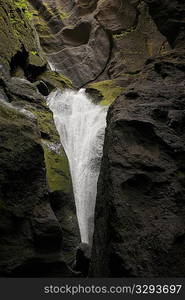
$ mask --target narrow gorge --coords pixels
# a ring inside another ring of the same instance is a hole
[[[185,4],[179,0],[0,0],[0,277],[7,277],[147,277],[185,277],[184,253],[185,249],[185,50]]]

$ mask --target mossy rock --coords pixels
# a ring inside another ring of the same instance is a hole
[[[124,90],[124,88],[119,86],[119,85],[116,80],[105,80],[107,81],[102,81],[89,84],[87,87],[88,88],[96,90],[102,95],[102,100],[100,100],[98,104],[102,106],[109,106]]]
[[[15,127],[20,127],[20,130],[27,133],[32,140],[36,140],[37,136],[37,141],[43,149],[44,158],[46,169],[46,176],[49,190],[52,192],[57,191],[62,191],[64,194],[72,196],[73,193],[72,188],[72,184],[69,167],[68,160],[64,150],[60,142],[60,138],[55,126],[53,119],[52,113],[47,106],[32,105],[28,104],[23,108],[21,106],[17,108],[10,103],[0,101],[0,119],[6,120],[8,128]],[[10,138],[8,149],[14,149],[14,138],[13,136],[11,140]],[[4,176],[2,172],[0,175],[0,179],[3,180]],[[20,145],[21,149],[25,149],[22,145],[20,140]],[[16,152],[19,153],[19,149],[16,149]],[[13,168],[16,169],[16,164]],[[41,136],[43,138],[40,140]]]
[[[43,140],[42,144],[43,144],[45,159],[47,173],[47,177],[49,188],[51,192],[56,191],[62,191],[66,194],[72,194],[72,186],[69,168],[68,160],[63,148],[60,144],[49,143]]]
[[[28,200],[21,209],[26,209],[26,207],[31,205],[38,196],[39,199],[43,193],[44,187],[46,192],[44,162],[44,155],[40,140],[40,134],[35,121],[28,116],[17,109],[12,107],[8,104],[0,102],[0,134],[2,151],[0,153],[0,163],[1,167],[0,174],[0,184],[2,188],[0,194],[0,199],[6,199],[6,204],[9,200],[11,205],[15,204],[16,206],[21,201]],[[30,174],[30,182],[35,180],[31,174],[31,169],[38,178],[37,187],[35,187],[36,194],[33,196],[33,189],[31,193],[31,186],[29,187],[28,179],[26,174]],[[2,186],[7,187],[6,191]],[[14,189],[17,193],[13,193]]]
[[[41,132],[42,141],[42,145],[44,150],[44,154],[46,167],[46,173],[48,185],[49,189],[51,192],[60,190],[67,194],[72,194],[72,189],[71,178],[69,169],[68,160],[63,148],[61,145],[60,138],[55,126],[52,113],[47,106],[43,107],[35,106],[30,107],[30,111],[36,116],[38,126]]]
[[[43,69],[46,69],[46,60],[40,56],[38,52],[36,51],[30,51],[28,57],[28,64],[33,67],[39,67]]]
[[[13,77],[9,79],[8,82],[5,82],[6,88],[6,89],[10,95],[11,93],[11,98],[13,98],[16,102],[16,98],[19,102],[20,98],[30,102],[40,103],[44,103],[45,101],[44,97],[40,94],[37,88],[32,83],[27,80],[23,78],[15,77]]]
[[[1,35],[0,44],[0,62],[8,69],[10,68],[10,64],[13,57],[19,52],[25,51],[28,53],[34,51],[38,52],[38,55],[40,55],[40,47],[36,33],[30,21],[27,8],[21,6],[17,4],[20,1],[6,0],[1,0],[0,11],[0,37]]]
[[[52,113],[47,106],[45,98],[40,94],[35,86],[27,80],[20,78],[13,77],[8,79],[5,83],[5,90],[9,93],[9,97],[12,102],[10,103],[5,102],[5,98],[3,92],[1,97],[4,99],[4,104],[2,105],[1,112],[5,118],[15,121],[19,119],[24,121],[25,117],[29,119],[37,129],[39,140],[42,138],[42,146],[44,151],[44,155],[46,170],[46,175],[48,184],[50,191],[56,191],[60,190],[68,194],[72,194],[72,188],[69,168],[68,161],[60,142],[60,138],[55,126]],[[55,148],[57,149],[55,152]]]
[[[72,84],[71,80],[66,77],[65,76],[54,71],[46,71],[37,77],[37,80],[43,81],[48,87],[50,91],[55,88],[58,88],[62,90],[65,88],[72,88]]]
[[[59,136],[54,124],[52,112],[49,109],[45,103],[45,108],[43,105],[42,107],[36,106],[29,106],[28,109],[34,114],[37,119],[38,126],[41,132],[41,136],[52,142],[57,143],[60,141]]]
[[[33,130],[34,135],[37,134],[37,140],[40,141],[40,133],[36,123],[36,119],[34,115],[29,110],[23,109],[20,105],[20,107],[12,105],[11,103],[8,103],[4,101],[0,100],[0,118],[7,120],[7,127],[10,122],[18,125],[23,127],[23,131],[25,130],[27,125],[28,125],[29,123],[30,129],[29,136]]]

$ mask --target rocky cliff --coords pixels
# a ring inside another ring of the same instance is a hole
[[[95,277],[180,276],[184,277],[185,272],[184,257],[185,246],[184,203],[185,169],[183,164],[185,160],[185,138],[184,134],[185,114],[185,43],[184,23],[185,6],[181,0],[16,0],[0,0],[0,173],[0,232],[1,236],[0,249],[0,276],[53,276],[68,277],[81,275],[73,270],[76,251],[80,241],[72,190],[68,162],[54,125],[52,115],[46,104],[46,97],[52,89],[71,87],[77,88],[84,87],[89,94],[103,105],[111,105],[108,114],[103,156],[99,180],[95,220],[95,230],[89,276]],[[82,244],[76,253],[80,258],[75,269],[80,271],[82,264],[86,275],[89,262],[89,250]]]
[[[55,128],[52,115],[47,106],[45,97],[54,86],[62,88],[70,86],[70,81],[58,74],[51,71],[42,52],[37,34],[31,22],[32,15],[28,10],[27,4],[25,0],[9,1],[0,0],[0,7],[0,220],[0,276],[75,276],[69,267],[75,260],[76,248],[80,241],[71,185],[68,163],[57,132]]]
[[[138,73],[145,61],[149,56],[162,53],[168,46],[166,39],[159,31],[149,13],[149,9],[145,2],[136,0],[132,1],[115,0],[97,1],[70,1],[29,0],[34,17],[33,21],[39,34],[42,47],[52,68],[61,72],[72,80],[74,85],[79,88],[93,81],[104,81],[114,79],[123,87],[128,84],[134,75]]]
[[[107,119],[107,125],[102,166],[99,180],[95,221],[95,230],[90,275],[97,277],[153,277],[185,276],[185,267],[183,257],[185,249],[185,227],[184,220],[185,208],[184,204],[185,174],[184,162],[185,158],[185,135],[184,131],[185,117],[185,96],[184,92],[185,80],[185,62],[184,25],[183,21],[185,10],[185,5],[180,1],[145,1],[149,7],[149,12],[159,29],[167,38],[173,50],[167,52],[162,55],[155,55],[146,60],[138,76],[116,100],[110,107]]]

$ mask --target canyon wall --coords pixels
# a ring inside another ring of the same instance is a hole
[[[32,14],[29,12],[25,1],[0,0],[0,7],[0,131],[0,243],[0,276],[36,277],[43,276],[55,276],[66,277],[75,276],[70,267],[75,260],[76,248],[80,241],[75,208],[67,159],[60,142],[59,136],[55,128],[52,115],[47,106],[45,97],[53,88],[58,87],[62,89],[71,85],[69,80],[50,70],[40,46],[39,40],[34,27],[31,23]]]
[[[183,276],[184,272],[183,256],[184,248],[184,129],[184,15],[185,9],[182,1],[136,0],[110,0],[88,1],[84,0],[70,1],[30,1],[34,9],[34,21],[40,37],[41,44],[52,67],[69,77],[77,88],[85,86],[88,93],[98,101],[102,100],[105,105],[115,102],[110,106],[107,119],[107,125],[101,171],[99,180],[95,220],[95,230],[91,264],[89,276],[101,277],[106,276],[120,277],[125,276]]]
[[[173,50],[167,51],[161,55],[155,55],[146,60],[138,76],[116,100],[110,107],[107,119],[107,125],[102,166],[99,180],[95,221],[95,229],[90,276],[99,277],[157,277],[184,276],[185,272],[184,258],[185,244],[185,225],[184,221],[185,211],[185,134],[184,130],[185,120],[185,60],[184,25],[183,20],[185,11],[185,7],[182,1],[173,1],[145,1],[149,6],[149,12],[156,23],[160,32],[166,36]]]
[[[156,25],[150,15],[148,7],[144,1],[135,0],[131,1],[126,0],[84,1],[29,0],[34,17],[33,20],[40,38],[41,45],[53,69],[61,72],[72,80],[73,84],[78,88],[84,86],[91,82],[113,80],[114,85],[123,87],[128,85],[134,76],[138,73],[146,59],[150,56],[159,54],[169,48],[167,40],[159,31]],[[104,87],[98,85],[99,89]]]
[[[185,5],[179,0],[40,0],[0,0],[0,181],[0,276],[57,276],[61,277],[82,276],[70,268],[74,266],[76,251],[80,240],[68,162],[53,121],[53,117],[46,104],[46,97],[54,88],[79,88],[84,87],[94,100],[109,106],[103,156],[98,186],[94,237],[89,277],[184,276],[185,227],[184,223],[185,149],[184,125],[185,121],[185,43],[184,23]]]

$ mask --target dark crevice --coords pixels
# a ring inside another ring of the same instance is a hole
[[[87,44],[89,41],[91,30],[91,24],[87,22],[84,22],[77,25],[77,26],[71,29],[72,28],[65,28],[62,30],[62,34],[65,45],[79,46],[85,44]]]
[[[14,269],[9,276],[6,274],[2,274],[7,277],[10,277],[8,276],[15,278],[20,277],[25,277],[23,278],[32,277],[36,277],[34,278],[43,277],[69,277],[69,271],[65,263],[63,262],[42,262],[40,258],[34,258],[29,260],[23,264]]]
[[[103,74],[111,60],[112,57],[113,47],[114,46],[113,41],[112,35],[110,31],[104,29],[104,30],[107,34],[109,39],[110,45],[109,55],[108,56],[107,61],[104,67],[98,75],[92,80],[90,80],[81,86],[79,87],[81,88],[85,87],[87,85],[92,82],[94,82]]]
[[[184,20],[185,14],[184,5],[183,1],[179,0],[180,1],[167,1],[155,0],[157,1],[151,0],[143,0],[145,1],[149,8],[149,12],[151,16],[156,24],[159,30],[167,39],[171,47],[174,48],[178,39],[178,38],[182,33],[182,37],[184,40]]]
[[[21,68],[23,73],[22,75],[26,77],[30,82],[32,82],[36,81],[37,76],[38,76],[43,72],[45,71],[47,67],[46,65],[40,66],[33,65],[29,64],[28,60],[29,54],[23,46],[22,49],[15,54],[12,58],[10,64],[10,73],[12,77],[16,76],[16,71],[17,73],[18,68]]]
[[[28,53],[23,46],[22,50],[17,52],[12,58],[10,64],[10,70],[11,76],[14,76],[18,67],[20,67],[24,70],[26,67],[28,57]]]
[[[27,79],[31,82],[33,82],[37,80],[37,77],[45,71],[46,71],[47,67],[45,66],[47,65],[41,66],[28,65],[24,71],[25,71],[25,75]]]
[[[96,16],[95,17],[95,18],[98,23],[104,30],[107,34],[109,38],[110,44],[110,50],[108,58],[105,66],[102,70],[94,79],[87,82],[83,85],[80,87],[82,88],[89,84],[90,83],[95,81],[103,74],[111,60],[113,51],[114,43],[113,39],[112,34],[122,34],[123,32],[127,32],[127,30],[123,31],[117,31],[113,33],[112,31],[108,30],[101,24]],[[140,11],[138,8],[139,3],[136,8],[136,17],[132,27],[132,30],[135,30],[137,27],[139,21]],[[133,73],[135,74],[136,72],[136,74],[140,73],[140,70],[137,71]]]

